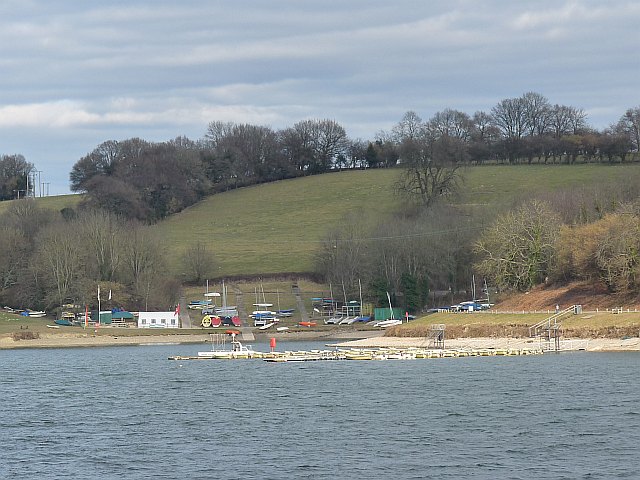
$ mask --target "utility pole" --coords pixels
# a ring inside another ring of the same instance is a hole
[[[34,196],[37,196],[42,197],[42,193],[41,180],[40,173],[41,175],[42,171],[35,169],[33,170],[34,178],[33,176],[34,192]],[[36,183],[36,179],[35,177],[37,173],[38,179],[37,183],[38,189],[38,195],[36,195],[35,187]]]

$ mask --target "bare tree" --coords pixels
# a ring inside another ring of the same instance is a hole
[[[358,288],[358,280],[364,278],[369,264],[369,243],[368,238],[370,234],[369,220],[364,218],[361,212],[352,212],[340,221],[338,226],[327,234],[316,257],[316,271],[322,274],[326,281],[333,284],[340,284],[345,286],[345,290],[351,294],[356,293]]]
[[[596,250],[594,256],[602,281],[606,284],[610,291],[626,291],[635,289],[640,281],[640,223],[637,217],[633,215],[613,215],[601,220],[606,226],[599,237]]]
[[[540,94],[535,92],[527,92],[522,97],[522,101],[524,105],[528,132],[529,136],[542,135],[546,132],[549,122],[549,115],[551,107],[547,98]]]
[[[64,223],[59,223],[49,225],[39,236],[35,259],[31,266],[39,271],[39,281],[47,293],[45,299],[47,307],[60,306],[76,299],[80,290],[82,275],[82,260],[81,247],[78,241],[76,231]]]
[[[95,281],[116,281],[118,272],[122,262],[123,247],[126,237],[124,227],[126,223],[123,218],[109,212],[94,210],[84,212],[78,219],[78,226],[74,234],[85,247],[86,271],[89,277]]]
[[[112,175],[117,164],[122,158],[122,144],[117,141],[110,140],[98,145],[93,151],[82,158],[73,166],[70,174],[71,186],[71,190],[75,192],[88,192],[88,182],[94,177],[98,175]]]
[[[221,140],[228,136],[236,124],[229,122],[214,121],[209,123],[207,130],[205,134],[205,141],[206,145],[210,148],[216,148]]]
[[[268,127],[245,124],[239,124],[228,127],[225,134],[217,139],[214,151],[217,157],[226,159],[230,162],[232,175],[240,178],[247,179],[252,183],[272,180],[283,177],[282,169],[281,154],[276,133]]]
[[[519,139],[525,135],[529,127],[529,118],[527,114],[527,105],[521,97],[519,98],[504,99],[491,109],[491,114],[495,124],[501,131],[504,137],[511,139]]]
[[[17,283],[20,270],[26,267],[28,263],[29,253],[28,247],[29,243],[25,241],[23,234],[18,230],[8,227],[0,227],[0,252],[3,252],[0,256],[0,292],[11,287]]]
[[[437,113],[427,122],[427,127],[435,137],[453,137],[465,141],[470,141],[473,124],[469,116],[465,113],[457,110],[450,109],[446,109]]]
[[[297,123],[292,127],[281,133],[282,146],[286,157],[301,172],[313,174],[326,172],[334,166],[339,155],[346,156],[349,143],[345,129],[334,120],[305,120]]]
[[[157,284],[157,279],[166,276],[166,270],[161,247],[157,239],[149,229],[131,221],[127,226],[127,240],[124,246],[123,259],[122,263],[124,280],[132,287],[132,297],[141,307],[143,306],[147,309],[154,284]]]
[[[25,160],[24,156],[18,154],[14,155],[0,155],[0,201],[16,198],[26,197],[33,191],[33,187],[29,185],[27,180],[28,176],[33,170],[33,165]]]
[[[395,186],[396,192],[428,208],[441,196],[453,193],[456,189],[461,176],[459,171],[468,157],[467,147],[462,140],[452,137],[445,137],[435,138],[427,136],[421,138],[413,139],[409,138],[404,140],[400,146],[400,153],[403,171]]]
[[[549,127],[555,138],[560,138],[566,135],[577,134],[586,127],[586,114],[580,109],[573,107],[555,104],[550,110],[549,115]]]
[[[632,144],[632,147],[635,152],[640,152],[640,106],[627,110],[618,123],[618,129],[619,131],[627,134]]]
[[[400,122],[393,127],[390,137],[392,139],[398,144],[402,143],[403,141],[421,138],[425,135],[425,124],[417,113],[413,111],[407,111],[404,115]]]
[[[347,148],[349,143],[345,129],[335,121],[326,119],[325,120],[315,121],[316,140],[315,144],[316,148],[317,161],[322,169],[325,171],[332,167],[338,156],[346,154]]]
[[[482,258],[476,266],[479,272],[491,279],[494,284],[503,289],[516,289],[524,291],[544,281],[548,274],[553,256],[560,226],[560,219],[547,203],[535,200],[513,211],[501,215],[490,228],[486,230],[475,245],[475,252]]]
[[[213,255],[209,250],[206,245],[198,241],[187,248],[184,252],[181,257],[182,262],[185,268],[185,274],[186,280],[195,283],[199,283],[208,278],[215,275],[216,262]]]

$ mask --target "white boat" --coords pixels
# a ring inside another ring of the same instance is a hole
[[[376,322],[373,326],[375,327],[386,328],[397,325],[401,325],[402,321],[401,320],[393,319],[383,320],[385,321]]]
[[[37,318],[46,316],[46,312],[42,311],[27,311],[29,317],[35,317]]]
[[[340,316],[336,317],[331,317],[327,319],[323,320],[326,325],[337,325],[341,323],[339,322],[342,322],[344,318]]]
[[[265,330],[271,327],[275,324],[275,322],[271,322],[259,327],[259,330]]]
[[[387,296],[389,304],[389,308],[391,316],[391,318],[381,321],[377,322],[373,324],[374,327],[387,328],[393,326],[402,324],[402,320],[394,318],[393,313],[393,309],[390,297],[389,292],[387,292]]]
[[[344,317],[339,323],[339,325],[350,325],[354,323],[356,317]]]
[[[279,332],[283,332],[289,330],[289,327],[283,326],[282,327],[278,327],[275,329]]]
[[[262,309],[263,310],[266,308],[272,307],[274,305],[271,303],[254,303],[253,305]]]
[[[252,358],[258,356],[258,353],[253,350],[251,346],[246,346],[236,339],[236,333],[231,333],[231,350],[216,350],[212,341],[212,350],[208,351],[198,352],[198,357],[202,358],[221,359],[233,359]]]

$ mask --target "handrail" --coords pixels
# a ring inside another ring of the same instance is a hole
[[[546,330],[550,330],[552,322],[553,322],[555,328],[558,328],[557,320],[561,318],[570,313],[574,312],[576,308],[576,304],[571,306],[529,327],[529,331],[530,337],[538,336],[538,330],[544,327]]]

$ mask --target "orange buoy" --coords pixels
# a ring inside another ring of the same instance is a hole
[[[270,337],[270,347],[272,350],[276,348],[276,339],[272,337],[271,339]]]

